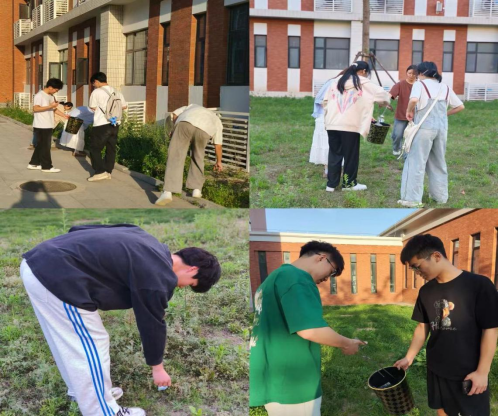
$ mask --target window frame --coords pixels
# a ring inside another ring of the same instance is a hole
[[[254,64],[255,68],[267,68],[267,51],[268,47],[267,40],[267,35],[254,35]],[[264,48],[264,63],[261,67],[261,65],[257,65],[257,59],[258,53],[257,55],[258,48]],[[265,39],[265,45],[263,46],[258,46],[256,40],[257,36]]]
[[[351,293],[353,294],[357,294],[358,292],[357,279],[357,259],[356,254],[352,253],[350,256],[351,277]],[[353,255],[354,257],[354,262],[353,259]],[[353,266],[354,264],[354,268],[353,270]]]
[[[171,26],[171,22],[166,22],[162,24],[163,28],[163,46],[162,57],[161,80],[161,86],[169,86],[169,66],[171,41],[170,37],[171,29],[170,31]]]
[[[421,53],[421,58],[419,62],[420,63],[424,62],[423,58],[424,54],[424,41],[422,40],[412,40],[412,63],[418,62],[417,61],[414,56],[416,52],[417,54],[420,53]],[[415,50],[414,48],[415,42],[420,42],[421,44],[421,50]],[[398,47],[399,49],[399,44]],[[399,50],[398,53],[399,55]]]
[[[370,256],[371,276],[371,293],[374,294],[378,293],[377,288],[377,263],[376,254],[371,254]]]
[[[396,64],[396,68],[390,69],[392,68],[388,68],[386,64],[382,63],[384,67],[385,67],[387,71],[398,71],[399,69],[399,57],[400,41],[395,39],[370,39],[369,42],[369,48],[370,52],[374,54],[376,57],[378,49],[376,45],[378,41],[384,41],[395,42],[397,43],[396,56],[397,59]],[[393,50],[380,49],[380,51],[387,52],[392,52]],[[376,60],[374,63],[376,69],[383,69],[379,67],[377,67]],[[371,42],[375,42],[373,44],[373,49],[371,46]],[[369,64],[370,66],[370,61]]]
[[[390,254],[390,292],[392,293],[396,293],[396,257],[394,254]]]
[[[194,57],[194,86],[204,86],[205,59],[205,47],[207,27],[207,13],[203,13],[194,16],[196,19],[196,37]],[[204,32],[201,37],[200,31],[202,20],[204,23]],[[199,59],[198,51],[198,47],[201,50],[200,55],[200,67],[198,70],[198,57]]]
[[[333,70],[340,69],[344,69],[343,65],[337,65],[333,67],[327,67],[327,51],[341,51],[347,50],[348,56],[350,55],[351,43],[351,38],[331,37],[319,37],[314,37],[313,62],[313,69]],[[327,48],[327,39],[342,40],[348,40],[348,48]],[[317,50],[324,50],[323,61],[323,67],[321,68],[316,66],[316,54]],[[318,47],[317,45],[317,39],[324,39],[324,47]],[[328,53],[334,53],[330,52]]]
[[[250,23],[249,8],[249,3],[245,3],[228,8],[230,12],[229,23],[228,44],[227,75],[227,79],[226,81],[228,86],[249,86],[249,50],[250,52],[249,43],[249,27]],[[241,67],[243,68],[243,72],[231,72],[236,67],[234,66],[232,48],[237,44],[237,40],[244,44],[244,58]],[[246,8],[247,19],[246,20],[247,27],[243,29],[233,30],[232,31],[234,18],[239,9],[242,10],[242,8]],[[235,81],[240,77],[240,81]],[[237,74],[242,74],[238,76]]]
[[[478,71],[477,64],[477,59],[479,54],[483,54],[498,55],[498,52],[494,53],[486,52],[479,52],[479,45],[482,44],[498,44],[498,42],[467,42],[466,60],[465,71],[467,73],[498,73],[498,64],[497,62],[497,67],[495,71],[483,71],[485,72]],[[474,62],[475,70],[473,71],[468,70],[469,55],[473,55],[474,57]],[[474,52],[469,51],[469,45],[471,45],[472,44],[476,44],[476,51]]]
[[[471,234],[472,239],[472,243],[471,268],[471,273],[479,274],[477,273],[479,273],[480,259],[481,237],[481,233],[479,232],[472,235]],[[476,249],[475,244],[478,237],[479,245]],[[478,257],[477,260],[477,270],[475,269],[476,257]]]
[[[452,257],[451,261],[453,266],[458,267],[458,264],[455,264],[455,253],[457,256],[456,255],[457,262],[459,259],[459,252],[460,244],[459,239],[455,239],[451,241],[452,249]],[[455,249],[456,247],[456,251]]]
[[[268,276],[267,260],[266,251],[257,251],[258,258],[258,262],[260,277],[260,283],[263,283],[264,281]]]
[[[31,57],[27,59],[25,59],[26,65],[26,84],[24,85],[28,85],[30,86],[32,82],[31,62]]]
[[[288,69],[300,69],[301,46],[301,36],[288,36]],[[296,50],[297,48],[298,54],[298,59],[297,66],[291,66],[291,50]],[[297,38],[299,42],[299,46],[296,47],[294,46],[291,47],[290,42],[291,38]]]
[[[290,252],[283,252],[283,264],[290,264],[291,262],[291,257]],[[286,261],[286,255],[288,255],[288,259]]]
[[[133,32],[127,33],[125,35],[126,39],[125,50],[125,86],[146,86],[147,77],[147,73],[148,39],[148,29],[142,30],[144,29]],[[144,68],[144,83],[142,84],[135,83],[135,52],[139,52],[141,51],[145,51]],[[145,31],[145,47],[137,49],[135,47],[135,39],[137,34]],[[127,57],[130,53],[133,56],[131,68],[131,83],[127,83],[127,67],[126,63],[127,61]],[[132,49],[128,49],[128,37],[133,35],[133,45]]]
[[[60,75],[60,79],[66,84],[67,84],[68,72],[68,48],[64,49],[58,50],[59,55]],[[65,76],[63,76],[63,75],[65,71]]]
[[[455,45],[455,41],[444,41],[443,44],[443,54],[442,67],[441,71],[444,72],[453,72],[454,64],[454,55]],[[444,63],[444,59],[446,55],[451,55],[451,69],[449,70],[445,70]],[[451,52],[449,52],[445,51],[444,46],[446,44],[450,44],[452,45],[452,49]]]

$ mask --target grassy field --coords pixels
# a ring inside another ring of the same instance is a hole
[[[168,327],[168,341],[165,351],[165,367],[172,378],[173,386],[165,392],[158,392],[152,381],[150,368],[145,364],[140,340],[132,310],[101,312],[104,324],[110,335],[113,385],[122,387],[125,393],[119,404],[126,406],[138,406],[144,408],[149,416],[210,415],[246,415],[248,407],[248,362],[247,343],[249,331],[248,215],[246,210],[202,211],[193,214],[178,210],[160,215],[144,210],[32,210],[0,211],[0,416],[38,415],[43,416],[80,416],[77,405],[68,400],[64,383],[53,360],[19,276],[19,265],[22,254],[44,240],[65,233],[73,224],[129,222],[139,225],[161,241],[167,243],[172,251],[191,245],[200,246],[216,254],[222,265],[222,279],[208,294],[196,294],[189,289],[178,289],[171,301],[166,316]]]
[[[371,374],[380,368],[392,365],[395,361],[404,356],[409,346],[416,323],[411,321],[412,307],[391,305],[357,305],[359,306],[324,307],[324,317],[333,328],[345,336],[358,338],[367,341],[368,345],[363,347],[357,355],[345,356],[336,348],[322,347],[322,385],[323,389],[322,416],[387,416],[380,400],[366,385]],[[415,362],[408,371],[407,379],[413,395],[416,407],[409,416],[434,416],[438,413],[430,409],[427,404],[425,363],[416,367]],[[493,363],[490,376],[491,394],[491,415],[498,415],[498,353]],[[267,414],[263,407],[250,409],[250,416],[263,416]]]
[[[361,144],[358,180],[370,188],[364,192],[325,192],[326,180],[322,178],[323,166],[308,163],[314,128],[313,109],[313,99],[309,97],[304,99],[251,97],[251,207],[257,208],[316,207],[396,207],[400,194],[400,187],[403,164],[392,155],[391,130],[383,145],[375,145],[362,140]],[[449,117],[449,131],[446,157],[449,175],[449,199],[447,204],[441,205],[429,200],[427,188],[424,193],[423,202],[426,207],[498,207],[498,148],[497,144],[498,126],[498,101],[490,102],[465,102],[466,108],[462,113]],[[386,111],[386,121],[392,125],[394,112]],[[374,114],[377,118],[380,111],[376,108]]]

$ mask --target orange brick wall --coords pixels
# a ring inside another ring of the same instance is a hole
[[[298,21],[300,22],[295,24],[301,24],[301,58],[300,65],[301,69],[300,74],[300,92],[312,92],[313,88],[313,84],[314,48],[314,25],[313,21]]]
[[[269,24],[268,23],[267,48],[267,69],[268,91],[287,91],[288,65],[288,22],[284,20],[276,20]]]
[[[397,303],[402,302],[402,289],[404,268],[398,259],[401,251],[401,246],[378,246],[336,245],[343,256],[345,261],[345,268],[341,276],[337,277],[337,295],[330,294],[330,279],[318,286],[321,296],[324,305],[344,305],[368,303]],[[283,262],[283,252],[290,252],[292,262],[298,259],[300,248],[304,243],[288,243],[250,242],[250,275],[253,294],[261,282],[259,271],[258,251],[266,251],[268,274],[279,267]],[[370,268],[370,254],[377,254],[377,294],[371,294],[370,283],[371,277]],[[350,254],[357,254],[357,294],[351,294],[351,279]],[[395,293],[390,293],[390,254],[396,255],[395,284]]]
[[[466,17],[470,16],[469,15],[470,1],[468,0],[458,0],[457,9],[457,16]]]
[[[438,237],[443,241],[448,258],[452,261],[452,241],[459,238],[459,261],[457,266],[461,269],[470,271],[471,267],[472,245],[472,235],[481,232],[480,265],[479,274],[489,277],[494,281],[496,270],[497,234],[496,229],[498,226],[498,209],[483,209],[471,213],[439,226],[425,232],[424,234],[430,234]],[[403,291],[403,297],[406,302],[415,302],[418,293],[418,289],[408,289]]]
[[[404,15],[414,15],[415,1],[416,0],[405,0],[404,5]]]
[[[146,101],[146,120],[155,120],[156,116],[157,96],[157,86],[161,85],[162,53],[164,30],[159,21],[161,0],[149,0],[149,7],[148,42],[147,46]]]

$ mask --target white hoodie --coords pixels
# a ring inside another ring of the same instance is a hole
[[[337,82],[331,85],[324,98],[323,103],[325,114],[325,124],[326,130],[330,130],[354,132],[360,133],[363,137],[367,137],[370,130],[371,122],[373,114],[375,102],[389,104],[390,100],[389,92],[384,90],[381,86],[372,83],[370,79],[363,77],[359,77],[362,89],[356,90],[353,82],[351,78],[346,82],[343,94],[340,94],[337,88]]]

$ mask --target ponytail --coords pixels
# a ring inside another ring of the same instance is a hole
[[[426,61],[428,62],[423,62],[417,66],[417,68],[419,75],[423,75],[426,77],[436,79],[440,84],[442,81],[442,75],[438,73],[437,65],[433,62]]]
[[[342,71],[342,76],[338,82],[337,87],[340,93],[343,94],[345,87],[346,82],[351,78],[352,78],[355,90],[362,90],[361,83],[357,72],[361,70],[366,70],[367,74],[370,73],[370,68],[367,62],[363,61],[356,61],[349,67]]]

